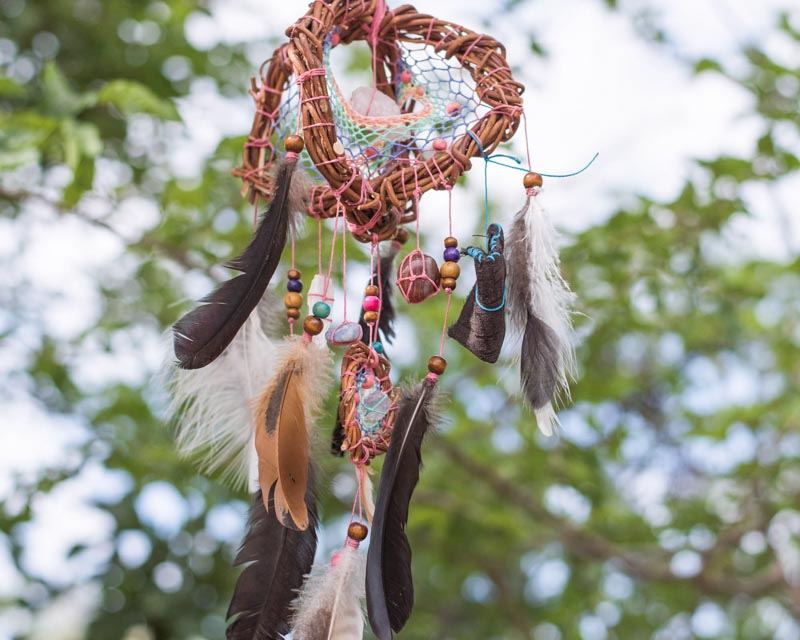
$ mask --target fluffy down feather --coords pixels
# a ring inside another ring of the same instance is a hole
[[[509,284],[508,305],[512,322],[523,337],[521,361],[521,379],[526,398],[534,409],[540,429],[549,436],[558,422],[551,403],[559,397],[569,398],[569,379],[574,376],[575,368],[574,339],[571,317],[575,296],[561,275],[555,228],[539,203],[536,195],[530,195],[524,207],[516,215],[511,228],[507,245]]]
[[[245,487],[248,479],[254,429],[252,407],[254,400],[264,387],[274,370],[276,347],[261,328],[272,303],[266,296],[257,309],[248,318],[236,337],[220,356],[206,367],[192,370],[180,368],[171,361],[166,368],[166,384],[173,397],[168,412],[177,418],[177,448],[182,456],[199,458],[203,469],[210,472],[222,471],[224,477],[237,487]]]
[[[359,640],[363,637],[364,625],[362,603],[365,595],[364,588],[366,556],[357,549],[346,545],[334,562],[323,574],[309,576],[295,604],[296,613],[292,636],[293,640]]]

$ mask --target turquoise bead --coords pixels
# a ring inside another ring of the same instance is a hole
[[[330,315],[331,311],[330,307],[327,303],[319,301],[314,304],[312,310],[313,315],[318,318],[325,319]]]
[[[382,343],[378,341],[376,341],[372,343],[372,347],[376,352],[380,354],[384,352],[384,347]]]

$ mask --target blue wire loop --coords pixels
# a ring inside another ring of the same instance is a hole
[[[514,170],[522,171],[527,173],[529,169],[523,166],[522,161],[513,155],[505,154],[487,154],[480,140],[471,130],[465,131],[476,143],[485,162],[484,171],[484,186],[485,196],[486,224],[487,232],[489,225],[489,202],[488,179],[488,166],[490,163]],[[566,178],[576,176],[586,171],[595,161],[599,156],[599,152],[596,152],[592,158],[584,167],[577,171],[566,174],[554,174],[540,173],[541,176],[552,178]],[[515,165],[499,161],[500,158],[511,160],[517,164]]]
[[[480,264],[485,258],[494,262],[500,255],[496,248],[502,228],[498,223],[497,226],[499,231],[488,238],[487,243],[489,253],[484,252],[480,247],[468,247],[465,252]],[[483,310],[489,312],[495,312],[504,308],[506,300],[506,294],[507,290],[504,282],[502,302],[499,305],[493,308],[486,307],[480,300],[477,282],[475,288],[475,303]]]

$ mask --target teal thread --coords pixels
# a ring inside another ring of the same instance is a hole
[[[471,130],[465,131],[476,143],[485,162],[484,169],[484,181],[486,224],[487,233],[490,225],[489,220],[489,201],[488,178],[488,165],[491,163],[507,168],[525,172],[529,172],[529,169],[522,166],[522,161],[514,156],[507,154],[496,154],[488,155],[485,150],[480,140]],[[600,154],[597,151],[592,158],[584,167],[577,171],[566,174],[554,174],[540,173],[541,176],[552,178],[566,178],[575,176],[584,172],[593,164]],[[498,161],[499,158],[503,158],[513,160],[517,165],[513,165]]]
[[[491,259],[494,262],[501,254],[495,250],[503,228],[497,223],[498,232],[488,237],[487,243],[490,253],[484,252],[480,247],[467,247],[466,253],[481,265],[483,258]],[[502,302],[498,306],[493,308],[486,307],[479,299],[478,286],[476,282],[475,289],[475,303],[483,310],[489,312],[497,312],[505,307],[507,289],[504,282]],[[487,223],[487,230],[491,225]]]

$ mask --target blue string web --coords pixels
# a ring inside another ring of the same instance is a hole
[[[430,44],[399,41],[393,43],[399,56],[394,68],[388,69],[396,99],[398,115],[373,117],[359,113],[339,85],[333,72],[331,56],[336,38],[333,32],[324,39],[323,64],[337,140],[342,145],[341,152],[368,180],[379,176],[396,162],[412,166],[415,162],[427,160],[435,152],[449,149],[453,142],[467,133],[475,123],[490,110],[479,98],[472,76],[455,57],[447,59]],[[286,83],[274,127],[273,146],[278,149],[277,142],[297,130],[301,98],[295,78],[291,76]],[[308,152],[304,151],[300,160],[311,175],[323,180],[315,169]],[[375,90],[375,101],[387,99]]]

